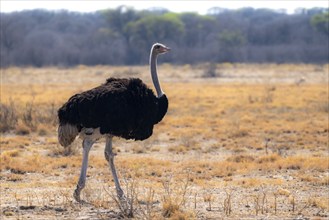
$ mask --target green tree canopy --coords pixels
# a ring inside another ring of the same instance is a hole
[[[153,42],[176,39],[176,40],[182,38],[184,33],[184,25],[177,15],[171,13],[167,13],[163,15],[150,15],[142,18],[136,21],[132,21],[128,23],[125,27],[125,32],[130,36],[130,40],[136,41],[142,40],[148,42]]]
[[[329,12],[324,13],[314,15],[311,19],[311,23],[313,27],[314,26],[318,31],[323,33],[327,35],[329,34]]]

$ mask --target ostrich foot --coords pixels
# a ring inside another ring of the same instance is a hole
[[[91,204],[87,202],[86,201],[81,199],[80,197],[80,193],[82,189],[82,188],[77,187],[74,192],[73,195],[74,198],[78,203],[83,204]]]

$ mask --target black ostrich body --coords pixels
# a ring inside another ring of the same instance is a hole
[[[100,86],[73,96],[59,109],[58,114],[60,125],[70,124],[77,127],[79,133],[82,128],[99,128],[102,135],[107,134],[121,137],[127,139],[142,140],[146,139],[152,135],[153,126],[162,120],[168,109],[168,101],[165,94],[158,98],[154,95],[152,90],[147,87],[140,79],[134,78],[129,79],[109,78],[106,82]]]
[[[157,74],[157,56],[167,52],[171,49],[160,43],[156,43],[151,47],[150,60],[150,70],[152,79],[157,95],[143,83],[140,79],[134,78],[127,79],[111,78],[107,79],[105,83],[99,86],[89,90],[72,96],[58,111],[59,124],[58,131],[58,139],[60,144],[65,147],[69,146],[75,139],[78,136],[83,139],[83,151],[81,171],[78,183],[73,195],[76,201],[81,203],[85,202],[80,197],[80,192],[85,186],[88,163],[89,152],[95,142],[102,137],[106,138],[105,151],[104,149],[105,159],[108,161],[115,185],[118,197],[122,207],[126,210],[128,204],[126,200],[117,175],[114,163],[114,154],[112,148],[112,141],[113,135],[127,139],[142,140],[146,139],[152,135],[154,125],[161,121],[168,109],[168,99],[161,89]]]

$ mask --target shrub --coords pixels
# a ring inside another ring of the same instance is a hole
[[[15,107],[13,102],[11,101],[8,105],[1,103],[0,104],[0,132],[5,132],[9,131],[14,128],[15,128],[18,119]]]
[[[30,134],[30,130],[28,126],[27,126],[24,124],[20,123],[16,126],[15,131],[17,135],[26,135]]]
[[[204,68],[204,72],[202,76],[204,78],[213,78],[217,76],[216,70],[217,68],[216,63],[207,63]]]

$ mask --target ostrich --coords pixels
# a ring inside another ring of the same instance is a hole
[[[81,203],[85,202],[80,199],[80,192],[85,186],[89,152],[93,144],[102,137],[106,138],[105,157],[109,164],[115,185],[117,195],[120,202],[125,200],[124,192],[120,186],[114,162],[114,154],[112,151],[112,139],[114,135],[125,139],[144,140],[148,138],[152,135],[154,125],[160,122],[166,113],[168,108],[168,99],[161,89],[157,74],[157,56],[171,50],[164,45],[156,42],[152,47],[149,61],[152,80],[158,96],[154,95],[153,91],[149,88],[138,78],[121,79],[117,78],[108,78],[104,84],[92,89],[72,96],[58,111],[59,124],[58,131],[58,139],[60,144],[65,147],[69,146],[75,139],[78,134],[83,141],[83,156],[80,176],[75,190],[73,196],[77,202]]]

